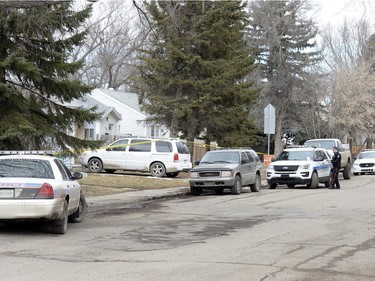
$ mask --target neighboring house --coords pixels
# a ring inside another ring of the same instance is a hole
[[[93,98],[89,94],[80,99],[73,102],[68,105],[73,108],[78,107],[90,108],[96,106],[98,112],[102,114],[101,119],[95,122],[91,123],[77,124],[75,130],[74,135],[79,138],[84,139],[107,139],[111,140],[115,138],[119,133],[119,123],[122,119],[121,114],[113,107],[107,106]]]
[[[84,139],[107,139],[109,142],[122,137],[129,136],[156,137],[169,137],[169,130],[164,126],[157,124],[150,124],[145,122],[148,115],[140,110],[139,99],[138,94],[104,89],[94,89],[90,95],[86,95],[81,99],[70,104],[70,106],[82,106],[86,108],[90,107],[97,106],[97,111],[103,114],[101,120],[91,123],[86,123],[81,126],[77,126],[75,134],[78,137]]]

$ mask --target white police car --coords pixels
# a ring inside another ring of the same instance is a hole
[[[331,181],[330,175],[332,166],[328,152],[324,148],[304,147],[300,147],[296,148],[290,148],[286,149],[271,162],[268,166],[266,174],[267,181],[269,189],[274,189],[278,185],[286,185],[289,187],[293,187],[298,184],[307,185],[308,188],[314,188],[318,187],[319,183],[324,183],[326,187],[330,187]]]
[[[374,173],[375,171],[375,150],[368,150],[360,153],[356,159],[353,164],[353,169],[354,175],[356,175],[368,173]]]
[[[76,180],[82,178],[82,174],[77,172],[72,174],[68,168],[64,165],[60,159],[50,156],[53,152],[33,151],[0,151],[0,222],[5,222],[17,220],[38,220],[46,221],[50,227],[51,233],[61,234],[65,234],[67,230],[68,221],[78,223],[82,222],[85,216],[87,209],[87,204],[80,185]]]

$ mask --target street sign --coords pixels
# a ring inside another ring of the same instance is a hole
[[[275,108],[270,104],[268,104],[264,109],[264,134],[267,134],[268,136],[268,155],[270,155],[270,134],[275,134]]]
[[[264,134],[275,134],[275,108],[270,104],[268,104],[264,109]]]

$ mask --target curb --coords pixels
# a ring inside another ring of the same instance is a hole
[[[176,187],[172,188],[169,188],[153,190],[151,189],[130,191],[122,193],[113,194],[94,197],[89,197],[85,199],[90,209],[97,209],[109,207],[114,208],[124,208],[124,204],[134,204],[156,200],[160,200],[170,198],[175,198],[183,196],[186,196],[191,194],[189,187]],[[261,187],[262,189],[267,188],[267,182],[262,180]]]
[[[155,200],[159,200],[169,198],[184,196],[190,194],[190,188],[186,187],[177,187],[173,188],[170,188],[154,190],[128,191],[129,192],[108,195],[93,197],[89,197],[85,199],[90,209],[104,208],[110,206],[114,208],[123,208],[125,204],[133,204]]]

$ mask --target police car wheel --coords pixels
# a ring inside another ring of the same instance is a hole
[[[314,189],[318,186],[319,182],[318,176],[317,173],[314,172],[312,175],[311,181],[310,184],[309,183],[307,187],[313,189]]]

